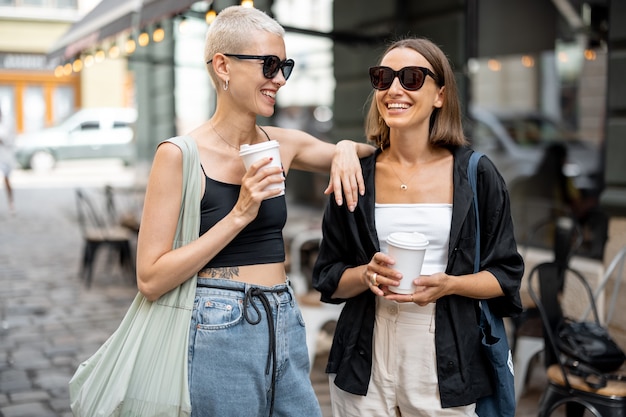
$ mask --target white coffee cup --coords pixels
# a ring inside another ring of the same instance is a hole
[[[396,293],[405,294],[411,294],[415,292],[416,288],[413,282],[416,278],[420,276],[425,253],[429,242],[422,233],[414,232],[394,232],[389,235],[386,240],[388,245],[388,254],[395,259],[395,263],[392,268],[402,273],[402,279],[399,286],[389,286],[389,290]]]
[[[239,155],[242,157],[246,170],[255,162],[263,158],[271,157],[272,161],[266,166],[273,167],[282,167],[279,149],[279,143],[275,140],[272,140],[250,145],[245,144],[240,146]],[[285,184],[284,180],[280,183],[270,185],[265,189],[280,189],[283,191],[279,195],[284,195]]]

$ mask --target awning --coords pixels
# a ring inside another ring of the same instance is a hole
[[[56,64],[73,58],[85,50],[96,46],[105,39],[115,36],[134,27],[138,28],[175,15],[188,9],[196,0],[103,0],[80,20],[72,25],[65,34],[58,39],[47,54],[48,60]]]

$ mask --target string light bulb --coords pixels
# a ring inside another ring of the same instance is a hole
[[[84,58],[84,64],[85,68],[91,67],[94,64],[95,60],[94,56],[90,53],[88,53]]]
[[[120,53],[120,50],[118,46],[114,43],[115,44],[112,44],[109,50],[109,57],[114,59],[119,57]]]
[[[589,61],[595,61],[597,56],[595,51],[591,49],[585,49],[584,54],[585,59]]]
[[[126,54],[130,55],[135,52],[136,48],[136,43],[134,39],[132,37],[130,34],[124,45],[124,49]]]
[[[499,60],[495,59],[489,59],[487,65],[490,70],[496,72],[500,71],[502,66]]]
[[[534,67],[534,60],[532,56],[528,55],[524,55],[523,57],[522,55],[521,61],[522,65],[527,68],[531,68]]]
[[[178,29],[180,33],[185,33],[187,32],[188,24],[187,20],[185,16],[181,16],[181,19],[178,26]]]
[[[77,57],[72,64],[72,69],[74,72],[79,73],[83,68],[83,63],[79,56]]]
[[[94,59],[96,63],[100,63],[104,61],[105,57],[105,52],[100,47],[96,52],[94,58]]]
[[[153,42],[158,43],[164,40],[165,36],[165,31],[160,24],[157,24],[157,25],[154,30],[152,40],[153,38]]]
[[[145,30],[141,32],[138,37],[138,44],[142,47],[144,47],[148,45],[150,40],[150,36]]]
[[[57,65],[55,68],[54,73],[55,77],[59,78],[63,76],[64,74],[64,69],[63,65]]]
[[[217,15],[217,12],[211,7],[207,12],[205,15],[205,19],[206,23],[210,25],[215,19]]]
[[[69,76],[72,72],[72,64],[68,62],[68,63],[65,64],[63,68],[63,73],[65,76]]]
[[[250,8],[254,7],[254,1],[252,0],[242,0],[241,2],[241,6],[245,7]]]

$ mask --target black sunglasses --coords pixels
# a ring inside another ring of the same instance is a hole
[[[295,64],[293,59],[288,59],[281,61],[280,58],[274,55],[254,55],[232,54],[225,53],[224,56],[233,57],[239,59],[259,60],[263,60],[263,66],[262,70],[265,78],[270,79],[274,78],[277,74],[280,69],[286,81],[289,78]],[[206,62],[210,65],[211,60]]]
[[[402,87],[407,90],[412,91],[418,91],[423,85],[428,74],[438,83],[439,83],[437,76],[432,71],[425,67],[413,66],[405,67],[397,71],[385,66],[376,66],[369,69],[371,83],[374,89],[381,90],[388,90],[396,77],[398,78]]]

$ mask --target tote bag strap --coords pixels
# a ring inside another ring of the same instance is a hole
[[[175,144],[181,149],[183,156],[183,177],[181,206],[179,214],[179,218],[173,248],[179,247],[189,243],[199,238],[200,220],[199,212],[200,208],[201,180],[199,155],[195,141],[189,136],[176,136],[165,141]]]
[[[476,407],[476,413],[482,417],[502,416],[513,417],[515,413],[515,404],[513,367],[510,349],[506,337],[506,332],[502,318],[496,317],[491,313],[487,300],[480,300],[481,312],[481,326],[483,333],[482,345],[493,367],[496,384],[494,395],[479,398]],[[477,166],[482,154],[475,152],[471,156],[468,165],[468,177],[473,193],[473,203],[476,220],[476,249],[474,261],[474,274],[480,271],[480,226],[477,190]]]
[[[484,155],[479,152],[473,152],[468,163],[468,173],[467,171],[468,178],[473,194],[473,204],[475,216],[476,230],[476,234],[475,238],[476,242],[476,247],[474,259],[474,273],[479,272],[480,264],[480,222],[478,206],[477,189],[477,167],[479,159]]]
[[[476,229],[475,242],[476,249],[474,259],[474,274],[480,271],[480,250],[481,244],[480,223],[477,192],[477,168],[479,160],[483,155],[482,153],[474,151],[470,157],[467,170],[468,179],[473,193],[473,204],[475,216]],[[485,300],[480,302],[482,308],[485,313],[485,317],[491,326],[491,315],[488,304]]]
[[[179,147],[183,153],[182,182],[182,196],[178,222],[175,236],[172,247],[175,249],[190,243],[199,238],[200,222],[201,183],[202,179],[199,153],[195,141],[189,136],[178,136],[165,140]],[[191,310],[193,305],[197,280],[197,273],[178,287],[163,295],[157,300],[158,304]]]

